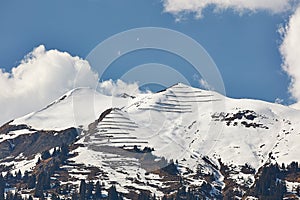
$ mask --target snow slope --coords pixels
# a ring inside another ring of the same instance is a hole
[[[195,165],[202,156],[207,155],[216,158],[220,158],[227,163],[242,164],[248,163],[255,168],[258,168],[268,160],[270,151],[274,153],[276,159],[280,162],[288,162],[299,158],[292,152],[299,147],[297,138],[300,136],[300,111],[295,110],[281,105],[268,103],[262,101],[242,99],[240,100],[225,98],[214,92],[197,89],[182,84],[178,84],[162,92],[154,94],[144,95],[143,98],[138,99],[132,104],[119,110],[115,110],[104,118],[98,125],[98,132],[93,134],[89,141],[94,144],[114,146],[122,147],[135,145],[144,147],[148,146],[155,149],[155,154],[157,155],[179,160],[186,159],[190,160],[190,166]]]
[[[298,159],[295,150],[299,149],[300,125],[300,111],[280,105],[256,100],[240,99],[233,99],[225,97],[215,92],[198,89],[180,83],[161,92],[154,94],[143,94],[133,99],[128,98],[105,96],[89,88],[76,88],[41,110],[15,120],[10,124],[25,124],[36,130],[63,130],[70,127],[82,127],[87,130],[88,125],[96,120],[104,110],[112,107],[120,109],[110,114],[99,124],[98,133],[91,137],[91,142],[114,146],[148,146],[154,148],[156,155],[180,160],[193,157],[190,161],[189,165],[195,165],[198,159],[205,155],[221,159],[227,163],[242,164],[248,163],[258,169],[269,157],[271,151],[278,162],[287,162]],[[247,110],[245,116],[231,120],[229,125],[227,119]],[[255,119],[245,119],[246,115],[254,115]],[[118,133],[117,130],[123,132],[123,134]],[[251,123],[256,124],[251,127]]]
[[[122,107],[127,104],[130,98],[124,98],[120,97],[108,96],[101,94],[90,88],[77,88],[70,91],[46,107],[36,112],[31,113],[23,117],[14,120],[11,124],[26,124],[34,129],[41,130],[55,130],[57,131],[66,129],[72,127],[81,127],[85,128],[99,116],[102,112],[108,108],[113,107]]]
[[[182,173],[188,169],[194,172],[200,166],[208,173],[213,172],[203,157],[208,157],[210,162],[220,170],[220,160],[237,172],[231,177],[241,184],[245,182],[252,185],[255,175],[240,174],[240,167],[246,163],[257,170],[266,163],[275,162],[288,164],[292,161],[299,161],[300,137],[300,111],[285,106],[256,100],[227,98],[215,92],[198,89],[179,83],[163,91],[153,94],[143,94],[133,99],[129,98],[111,97],[103,95],[87,88],[79,88],[71,91],[45,108],[15,120],[11,124],[25,124],[37,130],[61,130],[71,127],[83,127],[85,135],[76,143],[84,146],[74,150],[79,155],[71,160],[75,163],[98,167],[107,173],[108,180],[113,180],[119,183],[118,190],[124,192],[129,192],[129,188],[140,188],[142,185],[126,178],[131,177],[147,186],[143,188],[161,194],[158,188],[164,188],[159,177],[154,178],[149,186],[147,176],[156,176],[152,174],[145,174],[145,170],[138,161],[135,155],[128,154],[128,149],[149,147],[155,150],[151,152],[156,156],[176,160]],[[115,108],[96,123],[95,130],[90,130],[88,125],[94,122],[106,110],[111,107]],[[216,185],[223,187],[221,174],[217,174]],[[201,184],[203,180],[190,179],[193,184]],[[153,183],[160,187],[152,187]],[[192,173],[185,175],[192,177]],[[237,177],[244,177],[239,181]]]
[[[100,167],[105,171],[109,171],[109,176],[112,180],[116,179],[122,185],[128,186],[128,181],[121,172],[129,173],[133,177],[142,167],[136,163],[135,159],[127,157],[118,149],[127,149],[136,146],[142,149],[146,147],[154,148],[153,154],[159,157],[165,157],[169,159],[178,160],[182,173],[189,169],[195,171],[197,167],[206,165],[202,158],[207,155],[213,164],[220,168],[218,158],[237,172],[231,178],[236,179],[238,183],[251,185],[254,181],[254,176],[240,173],[240,167],[247,164],[257,170],[267,162],[275,162],[288,164],[292,161],[298,161],[300,134],[300,111],[276,104],[255,100],[226,98],[215,92],[202,90],[181,84],[177,84],[159,93],[144,95],[135,99],[131,104],[121,109],[114,109],[99,122],[95,131],[85,136],[79,143],[84,144],[85,148],[78,150],[79,156],[74,160],[78,163],[86,163]],[[81,161],[83,157],[88,158],[87,154],[92,155],[93,159]],[[219,187],[223,178],[219,175]],[[112,147],[118,147],[116,151],[111,151]],[[194,185],[199,180],[193,180]],[[101,161],[107,161],[106,165]]]

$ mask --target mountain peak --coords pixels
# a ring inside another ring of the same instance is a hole
[[[72,127],[79,128],[77,127],[82,127],[86,128],[93,121],[99,117],[102,112],[108,108],[113,107],[122,107],[127,104],[128,98],[107,96],[102,94],[91,88],[87,87],[80,87],[71,90],[63,95],[59,98],[40,110],[26,115],[20,118],[14,120],[11,124],[17,125],[21,124],[25,124],[37,130],[55,130],[57,131],[66,129]]]
[[[184,180],[188,180],[191,185],[200,184],[207,181],[207,175],[212,176],[211,189],[220,193],[226,184],[226,178],[230,177],[236,186],[251,187],[255,180],[256,172],[266,164],[273,162],[289,164],[290,162],[299,160],[300,138],[300,112],[283,106],[256,100],[238,99],[227,98],[215,92],[192,87],[183,83],[178,83],[161,92],[138,95],[134,98],[129,98],[105,96],[90,88],[77,88],[70,91],[43,109],[18,119],[0,128],[0,149],[6,148],[8,153],[13,149],[20,149],[25,141],[30,141],[26,149],[35,148],[32,143],[37,136],[44,137],[43,141],[39,140],[40,144],[50,149],[59,145],[50,141],[48,137],[56,139],[61,134],[68,138],[70,134],[76,141],[69,142],[73,149],[68,162],[64,162],[66,172],[77,182],[85,177],[83,173],[96,169],[103,172],[107,176],[104,180],[100,174],[94,177],[108,185],[113,181],[119,183],[117,188],[127,194],[141,187],[161,196],[166,192],[165,188],[159,187],[171,179],[164,180],[158,175],[154,175],[152,169],[158,173],[165,173],[170,170],[172,174],[178,175]],[[85,130],[80,135],[74,134],[75,127]],[[20,164],[14,170],[24,169],[18,157],[15,162]],[[177,165],[168,162],[162,158],[175,161]],[[224,174],[222,170],[228,167],[229,171]],[[20,153],[15,151],[15,156]],[[128,175],[133,179],[127,179]]]
[[[188,85],[181,82],[179,82],[169,87],[170,88],[194,88],[190,85]]]

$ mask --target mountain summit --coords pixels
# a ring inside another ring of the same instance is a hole
[[[58,160],[58,166],[49,173],[50,181],[53,187],[43,190],[55,193],[54,189],[61,188],[65,185],[72,185],[73,191],[79,192],[79,180],[99,181],[103,184],[103,197],[109,194],[109,187],[113,184],[117,191],[127,198],[134,199],[141,195],[151,194],[160,197],[184,196],[188,194],[209,199],[227,199],[247,197],[256,198],[268,195],[260,188],[268,184],[261,178],[265,171],[274,166],[288,166],[292,163],[298,162],[300,150],[300,111],[276,104],[256,100],[242,99],[231,99],[212,91],[202,90],[179,83],[157,93],[142,94],[134,97],[113,97],[103,95],[94,90],[87,88],[74,89],[41,110],[11,121],[0,128],[0,168],[4,176],[6,171],[28,173],[37,176],[53,167],[50,163]],[[293,172],[281,167],[276,174],[276,179],[283,181],[280,187],[285,188],[280,195],[297,195],[294,189],[299,183],[290,177],[297,176],[298,165]],[[63,160],[57,159],[53,152],[67,145],[69,152]],[[45,159],[39,158],[50,150],[53,154]],[[72,195],[71,191],[64,196]],[[12,180],[11,185],[16,184]],[[269,184],[273,182],[268,179]],[[31,193],[36,189],[32,188]]]

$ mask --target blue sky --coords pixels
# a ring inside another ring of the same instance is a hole
[[[1,1],[0,6],[0,67],[8,71],[13,67],[17,66],[21,59],[35,47],[44,44],[47,49],[57,49],[84,58],[98,43],[119,32],[138,27],[155,26],[173,29],[181,32],[191,37],[197,41],[206,49],[217,65],[223,78],[226,89],[227,96],[238,98],[247,98],[260,99],[272,102],[277,98],[283,99],[285,103],[292,103],[288,92],[289,78],[281,69],[282,59],[278,49],[281,43],[280,35],[277,31],[280,23],[286,23],[289,13],[271,14],[266,11],[245,14],[241,15],[230,9],[219,13],[214,13],[211,8],[205,8],[202,19],[195,19],[194,14],[187,14],[183,20],[176,22],[174,15],[164,12],[163,3],[159,0],[132,0],[128,1],[118,0],[63,1]],[[115,67],[108,73],[106,77],[118,78],[120,72],[117,67],[123,65],[125,70],[142,63],[157,62],[179,68],[185,72],[187,63],[166,53],[154,51],[145,51],[128,55],[114,63]],[[188,73],[186,78],[193,78]]]

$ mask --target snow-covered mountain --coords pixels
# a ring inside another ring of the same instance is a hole
[[[163,91],[156,93],[142,94],[133,98],[129,96],[114,97],[102,95],[94,90],[86,88],[78,88],[71,91],[43,109],[12,121],[6,124],[0,128],[0,148],[4,153],[0,153],[0,166],[2,171],[34,171],[37,167],[35,163],[42,152],[55,148],[67,142],[70,146],[70,156],[59,168],[64,171],[64,180],[61,175],[51,177],[56,180],[60,180],[62,184],[70,183],[79,185],[80,179],[100,180],[106,189],[112,184],[116,185],[117,191],[122,193],[124,197],[134,198],[143,191],[147,191],[159,197],[178,194],[181,187],[198,190],[194,193],[209,199],[230,197],[254,196],[253,188],[258,185],[257,181],[264,167],[276,163],[287,166],[294,161],[299,162],[300,144],[300,111],[281,105],[256,100],[227,98],[215,92],[198,89],[179,83]],[[291,193],[293,193],[293,187],[297,186],[297,182],[285,180]]]

